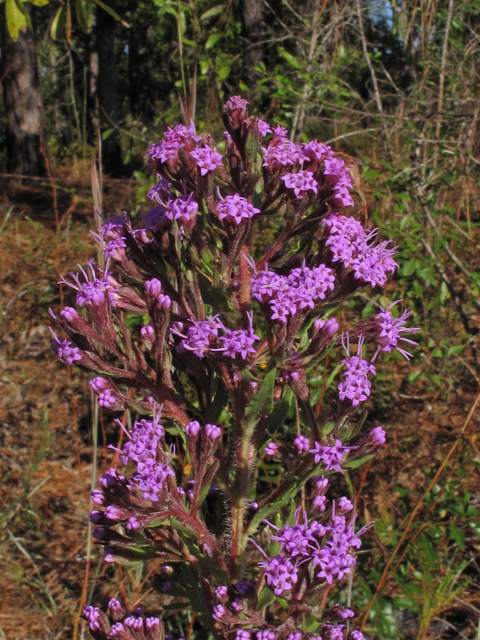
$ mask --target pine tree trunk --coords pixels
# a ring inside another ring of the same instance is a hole
[[[46,175],[45,161],[41,149],[41,138],[43,130],[43,116],[35,47],[32,33],[20,33],[16,42],[11,38],[8,32],[3,5],[0,12],[1,74],[7,122],[6,143],[7,170],[12,173],[27,175]]]
[[[98,57],[98,72],[96,86],[100,121],[102,132],[113,128],[112,133],[102,141],[102,162],[105,172],[113,177],[121,177],[124,172],[120,142],[117,129],[118,121],[118,82],[115,49],[115,19],[101,8],[97,6],[96,23],[96,50]],[[109,6],[115,9],[114,3],[108,2]]]
[[[262,60],[263,56],[262,48],[260,43],[263,35],[263,15],[262,11],[263,5],[262,0],[242,0],[241,4],[242,12],[242,36],[244,39],[244,64],[246,77],[250,79],[258,74],[253,70],[259,65]]]

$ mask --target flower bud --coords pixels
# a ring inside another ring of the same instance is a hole
[[[349,499],[345,497],[341,497],[337,504],[338,508],[337,513],[337,515],[343,515],[353,510],[354,509],[354,505],[353,504]]]
[[[379,447],[385,444],[386,438],[386,432],[381,426],[377,426],[370,432],[369,437],[370,442],[372,446]]]
[[[215,595],[220,601],[224,602],[228,600],[228,589],[225,585],[221,585],[215,589]]]
[[[108,607],[114,622],[118,622],[124,618],[125,614],[125,610],[119,601],[113,598],[111,598],[108,603]]]
[[[102,506],[105,502],[105,496],[102,490],[96,489],[91,491],[91,500],[96,504]]]
[[[317,511],[321,512],[325,512],[326,508],[326,504],[327,500],[325,495],[319,495],[314,498],[314,499],[312,503],[312,507]]]
[[[214,441],[220,438],[221,434],[221,429],[215,425],[210,424],[206,424],[205,427],[205,434],[209,439]]]
[[[201,429],[200,424],[198,421],[192,421],[187,425],[185,429],[186,435],[191,437],[192,438],[197,438],[199,434]]]
[[[294,441],[294,445],[300,455],[303,454],[308,453],[310,448],[310,443],[309,439],[302,435],[300,435],[296,437]]]
[[[279,445],[275,443],[269,443],[265,448],[265,454],[269,456],[276,456],[278,453],[279,449]]]

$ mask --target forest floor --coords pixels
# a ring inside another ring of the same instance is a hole
[[[93,469],[92,444],[92,400],[86,374],[64,367],[50,350],[48,306],[56,310],[74,299],[71,292],[57,287],[59,275],[70,271],[96,253],[96,246],[88,231],[94,223],[88,185],[58,191],[57,207],[59,230],[57,234],[52,190],[45,184],[19,186],[7,181],[0,213],[0,514],[0,638],[15,640],[88,638],[83,621],[79,617],[82,598],[105,605],[109,597],[122,597],[132,607],[140,603],[154,610],[159,604],[145,586],[148,577],[136,569],[122,571],[103,564],[95,547],[90,554],[88,517],[93,472],[97,477],[110,466],[105,442],[116,434],[117,427],[102,415],[97,468]],[[469,505],[480,506],[479,411],[470,412],[478,396],[474,384],[465,383],[446,394],[409,386],[409,395],[400,395],[394,387],[390,391],[394,403],[386,410],[373,408],[374,419],[388,427],[388,444],[377,458],[374,467],[361,468],[350,474],[354,488],[361,491],[359,511],[364,520],[376,519],[400,534],[408,526],[400,487],[410,494],[410,508],[414,507],[432,480],[432,463],[436,470],[452,448],[456,447],[437,484],[440,490],[460,473],[463,489],[469,493]],[[480,538],[459,519],[457,527],[463,537],[452,535],[438,568],[444,576],[458,547],[467,566],[462,575],[469,578],[460,591],[430,616],[425,638],[475,638],[480,608],[480,569],[476,559],[480,550]],[[435,510],[435,501],[426,498],[404,539],[413,545],[423,524],[455,516]],[[427,599],[425,593],[419,611],[396,612],[399,638],[418,638]],[[117,214],[118,202],[131,199],[131,187],[115,185],[105,191],[105,209]],[[375,556],[383,567],[399,537],[375,536]],[[397,582],[389,581],[382,592],[387,596],[396,596]],[[403,363],[395,374],[403,379],[414,365]]]

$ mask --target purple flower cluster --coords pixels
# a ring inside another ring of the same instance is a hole
[[[79,352],[79,348],[70,346],[72,343],[66,339],[61,341],[55,334],[51,328],[49,327],[51,333],[54,339],[54,340],[51,344],[51,349],[55,351],[60,360],[70,365],[81,360],[83,358]]]
[[[399,336],[402,332],[407,333],[414,333],[419,331],[419,328],[408,328],[404,326],[408,318],[412,315],[412,311],[405,311],[400,318],[394,318],[389,310],[401,300],[396,300],[386,309],[381,308],[381,312],[376,315],[375,319],[380,328],[380,331],[375,340],[379,346],[379,350],[389,353],[396,348],[408,361],[412,356],[411,354],[398,346],[398,340],[400,340],[414,345],[418,344],[410,339]]]
[[[288,593],[293,590],[299,579],[299,570],[302,565],[312,565],[318,583],[325,582],[332,585],[333,579],[340,580],[347,574],[351,572],[351,567],[357,562],[350,549],[362,547],[360,537],[369,527],[365,527],[356,534],[354,530],[354,518],[348,525],[344,515],[335,515],[335,503],[333,503],[332,514],[323,523],[317,520],[308,523],[307,514],[303,514],[304,523],[300,523],[301,509],[296,510],[295,525],[287,525],[273,536],[272,540],[280,544],[280,553],[272,558],[265,557],[264,561],[259,564],[264,570],[266,582],[272,589],[277,596],[288,597]]]
[[[231,196],[227,196],[224,200],[219,193],[220,200],[216,206],[220,221],[224,219],[230,224],[234,224],[239,225],[244,220],[250,219],[256,214],[260,213],[260,209],[253,207],[253,205],[249,203],[247,199],[237,194]]]
[[[390,240],[376,245],[372,241],[378,231],[373,230],[366,233],[360,222],[351,217],[340,215],[333,215],[326,219],[326,227],[328,231],[328,236],[325,243],[331,250],[334,262],[340,261],[345,268],[352,267],[355,279],[360,279],[374,286],[379,285],[383,286],[386,282],[388,273],[394,273],[398,265],[393,259],[396,249],[388,247]]]
[[[69,282],[62,276],[60,283],[64,284],[77,291],[76,302],[79,306],[94,307],[102,306],[108,297],[109,302],[112,307],[116,305],[116,301],[115,296],[116,290],[109,279],[107,271],[105,271],[102,278],[98,278],[95,270],[94,261],[88,262],[89,274],[78,264],[79,268],[86,282],[81,282],[79,274],[69,273],[74,282]]]
[[[349,351],[348,333],[347,336],[347,346],[343,345],[347,354],[347,358],[341,361],[346,366],[347,370],[343,375],[345,380],[338,385],[339,392],[339,396],[341,400],[349,399],[354,407],[367,400],[370,394],[371,384],[368,378],[369,374],[376,375],[376,368],[367,360],[362,358],[363,336],[360,336],[358,346],[358,355],[354,356],[350,356]]]
[[[131,461],[136,462],[136,470],[131,479],[132,488],[138,488],[142,493],[142,499],[158,502],[160,493],[164,490],[166,481],[169,476],[174,477],[174,473],[169,464],[168,458],[161,462],[157,461],[159,446],[163,441],[165,430],[159,422],[160,412],[151,420],[143,419],[135,424],[130,434],[118,419],[117,422],[124,431],[129,439],[121,450],[109,444],[109,448],[119,451],[122,462],[126,465]]]
[[[316,194],[318,193],[318,184],[312,172],[299,170],[297,173],[287,173],[280,179],[285,182],[286,187],[294,191],[296,198],[301,199],[309,190]]]
[[[334,446],[322,445],[315,441],[314,448],[309,451],[315,456],[315,464],[317,464],[321,461],[326,464],[325,471],[328,472],[333,470],[342,473],[341,464],[343,455],[356,448],[357,447],[347,447],[343,446],[341,441],[337,439]]]
[[[328,292],[334,290],[335,277],[332,270],[323,264],[312,268],[305,266],[293,269],[288,276],[283,276],[268,269],[268,263],[264,270],[254,274],[250,281],[253,296],[261,302],[269,301],[270,308],[273,312],[271,319],[286,323],[289,316],[293,316],[305,309],[313,309],[317,300],[324,300]]]
[[[190,156],[195,159],[200,170],[201,175],[204,176],[210,172],[214,172],[219,167],[223,166],[222,160],[222,156],[215,148],[211,148],[207,143],[204,147],[198,147],[190,152]]]
[[[260,339],[255,333],[253,327],[253,314],[249,312],[250,328],[248,329],[232,330],[228,328],[220,321],[218,316],[202,321],[191,320],[192,324],[187,330],[186,335],[181,332],[181,328],[177,327],[172,327],[172,333],[182,338],[180,345],[180,349],[184,349],[192,352],[201,359],[209,352],[220,352],[225,356],[234,359],[239,355],[244,361],[250,353],[255,353],[254,342]],[[223,331],[224,335],[219,336],[219,328]],[[215,346],[220,342],[222,346]]]
[[[289,141],[287,137],[287,130],[279,126],[273,130],[274,136],[267,148],[262,148],[264,153],[264,159],[263,166],[275,170],[279,170],[285,167],[290,167],[297,163],[302,163],[306,158],[303,152],[302,148]]]
[[[198,203],[193,199],[193,195],[191,192],[188,196],[184,196],[172,200],[168,200],[165,209],[165,216],[170,220],[178,220],[185,223],[195,219],[198,209]]]
[[[170,126],[164,134],[165,140],[158,143],[152,144],[146,156],[152,161],[159,160],[163,163],[171,161],[175,162],[179,162],[179,150],[184,147],[193,149],[194,145],[202,139],[201,137],[196,135],[195,125],[192,120],[190,126],[178,125],[171,130]]]

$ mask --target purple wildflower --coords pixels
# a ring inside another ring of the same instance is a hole
[[[337,439],[335,446],[321,445],[316,441],[314,448],[309,451],[315,456],[315,465],[322,461],[326,464],[325,471],[335,470],[343,474],[343,472],[340,465],[342,461],[343,455],[356,447],[347,447],[343,446],[341,441]]]
[[[361,632],[357,630],[353,630],[350,634],[349,636],[349,640],[365,640],[365,638]]]
[[[405,311],[400,318],[394,318],[389,310],[395,305],[402,301],[398,299],[386,309],[381,308],[381,312],[375,316],[375,320],[379,328],[379,332],[375,340],[379,346],[378,350],[381,350],[388,353],[395,349],[399,351],[407,360],[413,355],[398,346],[398,340],[407,342],[413,345],[418,345],[414,341],[400,336],[401,333],[414,333],[419,331],[419,328],[408,328],[404,326],[408,318],[412,315],[412,311]]]
[[[193,195],[191,192],[188,196],[184,196],[167,202],[166,207],[165,216],[171,220],[177,220],[184,223],[188,223],[190,221],[195,219],[198,211],[198,203],[193,199]]]
[[[210,350],[211,343],[218,337],[218,331],[222,326],[217,316],[212,318],[208,317],[206,321],[199,321],[191,320],[192,324],[188,329],[186,336],[176,329],[172,328],[171,331],[174,334],[184,338],[181,343],[182,348],[193,352],[198,358],[203,358],[206,352]]]
[[[242,221],[253,217],[255,214],[260,213],[260,209],[253,207],[246,198],[242,197],[238,194],[234,194],[233,196],[227,196],[223,200],[220,195],[220,200],[216,205],[220,220],[226,219],[227,223],[239,225]]]
[[[331,147],[327,146],[322,143],[320,143],[316,140],[313,140],[308,143],[303,143],[303,149],[304,153],[308,160],[320,162],[324,160],[328,157],[332,155]]]
[[[271,558],[266,558],[264,562],[258,564],[264,571],[267,584],[273,587],[275,595],[280,596],[283,592],[291,590],[298,580],[298,568],[289,558],[285,558],[281,554]]]
[[[262,138],[269,134],[270,133],[272,133],[272,130],[268,123],[260,119],[258,121],[258,130]]]
[[[329,216],[326,221],[326,225],[329,231],[329,236],[326,241],[326,246],[329,246],[333,256],[333,261],[341,261],[346,268],[352,267],[355,279],[362,279],[373,287],[378,284],[383,286],[386,282],[388,273],[393,273],[398,265],[393,259],[396,249],[388,247],[389,241],[374,245],[371,241],[376,234],[376,230],[371,231],[366,234],[360,222],[353,218],[339,215]]]
[[[239,629],[236,633],[236,640],[250,640],[251,636],[250,632],[247,632],[249,631],[243,629]]]
[[[190,152],[190,156],[196,160],[202,176],[206,175],[209,172],[215,171],[217,167],[223,166],[222,159],[222,155],[214,148],[210,148],[210,146],[206,144],[203,148],[199,147]]]
[[[177,125],[174,129],[168,128],[164,135],[165,140],[158,143],[152,144],[146,156],[151,160],[160,160],[161,164],[169,161],[178,162],[179,158],[179,150],[183,147],[187,146],[189,147],[202,139],[196,135],[195,126],[193,120],[189,126]]]
[[[371,384],[368,379],[368,374],[376,375],[376,370],[373,364],[362,358],[362,351],[364,336],[359,336],[357,356],[349,356],[349,337],[347,332],[347,345],[345,348],[345,343],[342,336],[342,342],[348,357],[341,362],[347,367],[347,371],[343,375],[345,380],[338,385],[339,392],[339,396],[342,401],[348,398],[354,407],[368,399],[370,394]]]
[[[242,329],[233,331],[227,328],[224,328],[225,335],[220,337],[223,346],[217,349],[213,349],[213,351],[222,351],[225,356],[235,359],[238,354],[244,361],[250,353],[255,353],[256,349],[252,346],[255,341],[261,339],[255,333],[252,325],[253,319],[253,313],[249,314],[250,324],[250,329],[246,330]]]
[[[158,182],[149,190],[148,194],[148,198],[151,200],[155,199],[159,203],[161,204],[170,197],[170,192],[171,184],[167,179],[162,178],[160,174],[157,174],[157,178]]]
[[[72,347],[71,345],[72,343],[66,339],[62,341],[58,338],[50,327],[49,328],[54,340],[51,344],[52,350],[56,352],[60,360],[70,365],[83,359],[79,352],[80,351],[78,347]]]
[[[102,278],[97,277],[95,270],[94,261],[88,262],[89,274],[78,264],[79,268],[85,280],[82,284],[80,280],[79,274],[69,273],[75,283],[70,283],[62,276],[60,283],[67,285],[77,291],[76,302],[79,306],[93,307],[103,305],[108,297],[111,307],[115,306],[115,302],[114,295],[117,291],[113,285],[109,282],[108,273],[105,271]]]
[[[296,197],[301,200],[308,191],[313,191],[316,195],[318,191],[317,187],[318,185],[313,173],[309,171],[301,171],[301,170],[296,173],[287,173],[280,179],[285,182],[285,186],[289,189],[293,189]]]

